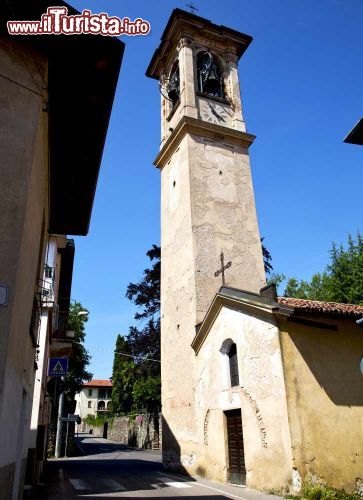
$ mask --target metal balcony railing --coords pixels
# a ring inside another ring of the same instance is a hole
[[[38,279],[38,291],[37,291],[39,299],[43,307],[53,307],[55,298],[54,295],[55,273],[55,267],[45,266],[44,273],[44,279]]]

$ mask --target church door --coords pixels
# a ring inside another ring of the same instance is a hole
[[[246,474],[244,450],[242,422],[241,409],[227,411],[225,412],[227,425],[228,447],[229,464],[228,471],[228,479],[231,484],[246,484]]]

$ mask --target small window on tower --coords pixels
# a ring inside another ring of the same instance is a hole
[[[199,92],[214,97],[225,98],[223,76],[220,65],[216,57],[208,51],[206,52],[200,52],[197,57],[197,87]]]
[[[236,344],[234,343],[233,343],[230,348],[228,353],[230,374],[231,387],[238,386],[239,384],[238,360]]]
[[[91,408],[92,406],[92,402],[90,401],[88,401],[88,408]]]

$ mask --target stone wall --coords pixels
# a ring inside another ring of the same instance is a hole
[[[121,417],[116,417],[110,422],[101,426],[92,426],[82,422],[79,429],[80,432],[92,433],[95,437],[106,437],[111,440],[129,446],[146,449],[160,449],[161,445],[161,415],[156,416],[147,414],[139,415],[136,419],[125,416]]]

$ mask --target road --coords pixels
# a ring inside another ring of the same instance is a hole
[[[199,479],[177,474],[169,474],[162,469],[160,452],[131,449],[112,441],[87,435],[81,435],[79,442],[85,456],[62,459],[51,459],[47,465],[46,484],[35,493],[36,500],[67,500],[85,498],[91,499],[114,498],[130,499],[135,498],[177,498],[200,499],[205,498],[219,500],[228,498],[246,500],[272,500],[281,498],[273,495],[268,495],[241,487],[226,485],[203,479]]]

